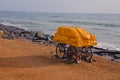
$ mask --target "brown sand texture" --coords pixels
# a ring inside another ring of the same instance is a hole
[[[55,53],[55,47],[53,46],[48,46],[36,43],[26,40],[16,40],[0,39],[0,80],[120,80],[120,63],[114,62],[99,56],[95,56],[93,57],[96,61],[97,62],[88,63],[84,61],[81,62],[83,63],[77,64],[69,64],[63,61],[57,59],[53,56]]]

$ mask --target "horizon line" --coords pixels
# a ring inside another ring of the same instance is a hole
[[[0,11],[9,12],[25,12],[38,13],[57,13],[70,14],[120,14],[120,13],[115,12],[111,13],[105,12],[89,12],[91,13],[85,12],[56,12],[50,11],[52,12],[46,11],[24,11],[20,10],[22,11],[12,10],[0,10]]]

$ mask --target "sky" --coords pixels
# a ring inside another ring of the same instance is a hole
[[[68,13],[120,13],[120,0],[0,0],[0,10],[11,11],[25,11],[40,12],[53,12]]]

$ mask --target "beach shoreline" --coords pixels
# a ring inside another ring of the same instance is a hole
[[[6,34],[2,37],[5,39],[12,39],[10,40],[18,39],[22,39],[29,40],[35,42],[37,42],[41,44],[42,43],[43,44],[50,45],[52,45],[50,44],[55,45],[51,43],[55,43],[52,41],[53,36],[48,34],[45,34],[41,31],[36,31],[38,32],[34,31],[29,31],[19,28],[18,28],[14,26],[9,26],[1,24],[0,25],[0,30],[1,30]],[[106,58],[111,59],[109,60],[120,62],[120,51],[115,50],[111,50],[97,47],[94,47],[93,52],[93,53]]]
[[[120,65],[118,62],[112,61],[111,60],[100,56],[95,56],[94,54],[93,58],[95,61],[96,62],[89,63],[85,61],[82,60],[82,63],[78,64],[69,64],[54,57],[55,53],[55,46],[53,45],[39,44],[39,42],[32,42],[32,38],[28,38],[28,36],[26,37],[23,33],[23,37],[16,37],[0,38],[0,60],[0,76],[1,80],[15,80],[13,79],[22,80],[44,80],[66,80],[89,80],[87,79],[94,80],[119,80],[120,78]],[[18,28],[16,29],[20,31]],[[12,29],[14,28],[9,28]],[[10,38],[12,39],[9,39]]]

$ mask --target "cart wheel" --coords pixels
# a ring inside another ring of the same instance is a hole
[[[65,50],[64,45],[58,44],[56,47],[56,56],[61,59],[63,58]]]
[[[77,58],[77,51],[75,47],[71,46],[68,48],[68,60],[71,64],[72,63],[76,62]]]
[[[86,55],[86,60],[91,63],[92,61],[92,56],[93,56],[91,48],[89,48],[91,47],[87,48],[86,54],[85,57]]]
[[[92,60],[92,55],[93,57],[92,51],[90,47],[87,48],[83,47],[82,50],[82,58],[88,62],[90,62],[91,64]]]

